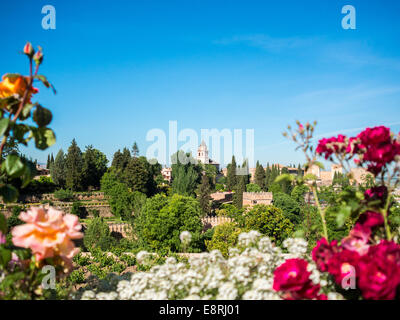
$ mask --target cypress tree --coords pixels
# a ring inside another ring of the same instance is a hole
[[[237,166],[236,163],[235,158],[236,157],[232,156],[232,162],[228,165],[227,170],[227,186],[228,190],[234,190],[235,186],[236,188],[237,181],[236,170]]]
[[[298,167],[297,173],[299,176],[303,176],[303,171],[300,163],[299,162]]]
[[[265,172],[265,190],[269,191],[267,190],[269,189],[271,182],[270,183],[271,178],[271,169],[269,163],[267,163],[267,166]]]
[[[259,161],[257,161],[255,175],[255,183],[263,190],[265,190],[265,182],[266,174],[264,168],[260,165]]]
[[[68,150],[68,153],[66,157],[66,187],[74,191],[82,190],[82,172],[83,162],[82,153],[80,149],[77,144],[74,138]]]
[[[65,157],[64,153],[62,149],[60,149],[56,156],[55,160],[53,165],[51,165],[50,172],[51,177],[53,181],[58,187],[63,188],[65,187]]]
[[[210,200],[211,202],[211,197],[210,195],[211,191],[209,181],[209,177],[205,174],[202,175],[201,183],[199,186],[198,191],[198,195],[200,206],[204,215],[209,215],[211,209]]]
[[[132,156],[134,157],[138,157],[139,155],[139,149],[137,144],[136,141],[135,141],[132,148]]]
[[[235,189],[234,199],[233,200],[233,204],[239,209],[243,207],[243,192],[245,192],[245,176],[239,176],[237,185]]]

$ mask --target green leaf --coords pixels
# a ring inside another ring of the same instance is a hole
[[[0,194],[2,197],[4,202],[7,203],[15,202],[17,200],[18,196],[18,191],[14,186],[10,185],[5,185],[1,187],[0,188]]]
[[[56,91],[54,87],[47,79],[44,75],[38,75],[36,76],[35,77],[35,78],[41,81],[47,88],[51,88],[53,91],[55,95],[56,93]]]
[[[14,154],[9,154],[11,155],[8,155],[3,165],[5,170],[10,177],[17,177],[21,175],[23,173],[24,169],[24,164],[18,156]]]
[[[343,206],[345,207],[341,207],[339,212],[338,213],[336,219],[337,225],[340,229],[344,224],[346,220],[347,220],[351,213],[351,207],[349,206]]]
[[[35,140],[35,144],[38,149],[43,150],[44,150],[53,145],[56,141],[55,135],[53,131],[49,128],[43,127],[41,128],[31,128],[32,133]]]
[[[319,178],[315,175],[310,173],[308,175],[307,173],[304,177],[304,178],[305,181],[310,180],[315,181]]]
[[[7,130],[9,125],[9,121],[10,122],[8,118],[4,118],[0,120],[0,137],[1,135],[2,137]]]
[[[22,186],[20,187],[25,188],[32,180],[33,176],[31,168],[27,165],[26,164],[24,172],[21,177],[22,179]]]
[[[48,125],[51,121],[52,119],[52,115],[51,111],[39,105],[38,104],[33,114],[33,120],[37,123],[39,127],[44,127]]]
[[[3,213],[0,213],[0,231],[4,234],[8,233],[7,232],[8,227],[7,226],[7,221]]]
[[[14,125],[13,130],[14,138],[20,143],[27,145],[27,143],[30,139],[30,137],[26,138],[25,139],[26,132],[27,134],[30,130],[29,126],[28,126],[24,124],[17,124],[19,125]]]
[[[23,118],[24,119],[28,118],[30,114],[31,109],[36,105],[34,104],[27,103],[23,108],[21,114]]]
[[[10,261],[12,256],[11,250],[5,248],[1,248],[0,246],[0,263],[2,266],[6,266]]]

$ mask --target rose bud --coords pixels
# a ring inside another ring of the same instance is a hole
[[[42,63],[43,59],[43,54],[40,47],[39,46],[39,50],[34,54],[33,58],[36,64],[39,65]]]
[[[32,57],[34,53],[34,50],[30,42],[27,42],[25,46],[24,45],[23,53],[29,56],[30,57]]]

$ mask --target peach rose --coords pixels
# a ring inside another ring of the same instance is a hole
[[[78,217],[70,214],[66,214],[51,207],[47,209],[40,207],[33,207],[26,212],[21,212],[19,219],[27,223],[26,224],[17,226],[12,229],[12,241],[16,246],[31,249],[37,261],[51,257],[61,257],[65,262],[69,262],[79,251],[71,240],[74,239],[79,239],[84,236],[80,231],[82,227],[79,222]]]
[[[5,74],[2,78],[3,82],[0,82],[0,98],[6,98],[12,96],[13,94],[17,94],[21,96],[21,98],[24,94],[27,88],[27,77],[20,76],[18,77],[10,77],[6,75]],[[33,87],[32,86],[30,94],[28,96],[28,100],[29,102],[32,94],[36,94],[38,91],[38,89]]]

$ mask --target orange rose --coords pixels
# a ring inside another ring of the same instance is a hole
[[[24,94],[27,88],[28,78],[26,77],[21,76],[17,77],[10,77],[6,75],[5,74],[2,78],[3,82],[0,82],[0,98],[6,98],[12,96],[13,94],[17,94],[21,96],[21,98]],[[30,99],[32,94],[36,94],[39,90],[36,88],[32,87],[28,96],[28,100],[30,103]]]

